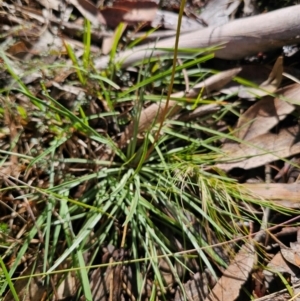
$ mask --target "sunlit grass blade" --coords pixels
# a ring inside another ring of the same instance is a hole
[[[114,60],[117,52],[118,47],[122,34],[124,31],[126,27],[126,24],[122,22],[118,25],[118,26],[116,30],[115,31],[114,39],[110,53],[110,62],[111,64]]]
[[[84,22],[84,28],[83,43],[84,47],[83,60],[83,68],[87,70],[89,66],[90,62],[90,57],[91,39],[91,25],[89,20],[85,19]]]
[[[171,74],[172,73],[172,69],[169,69],[169,70],[161,72],[158,74],[144,80],[138,83],[133,87],[128,89],[119,95],[121,98],[128,94],[129,94],[142,87],[155,81],[156,80],[163,78]],[[181,71],[182,70],[186,68],[188,68],[211,59],[214,56],[210,55],[206,55],[206,56],[198,58],[192,61],[186,63],[182,65],[180,65],[175,68],[175,72]]]
[[[11,274],[10,276],[3,261],[0,255],[0,265],[2,272],[4,275],[7,283],[10,289],[10,291],[15,301],[19,301],[20,300],[13,284],[11,280]]]
[[[87,84],[86,83],[86,79],[83,75],[80,68],[79,67],[78,61],[76,56],[72,48],[68,43],[64,41],[64,44],[68,54],[73,63],[76,68],[75,68],[78,78],[83,85]]]

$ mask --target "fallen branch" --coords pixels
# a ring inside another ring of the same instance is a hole
[[[241,59],[247,56],[276,49],[286,45],[290,45],[300,43],[300,5],[295,5],[290,7],[263,14],[256,16],[236,20],[221,26],[210,27],[192,32],[181,36],[179,42],[179,48],[186,48],[199,49],[219,45],[223,45],[223,47],[215,52],[215,57],[232,60]],[[116,60],[121,61],[123,67],[131,65],[146,58],[162,55],[167,53],[162,48],[174,49],[175,39],[176,38],[172,37],[159,42],[141,46],[120,53]],[[95,60],[95,67],[98,69],[106,68],[110,58],[106,56]]]

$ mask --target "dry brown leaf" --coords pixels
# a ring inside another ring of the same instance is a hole
[[[274,201],[278,200],[277,204],[284,206],[286,206],[285,201],[288,201],[296,205],[298,209],[300,206],[299,200],[300,190],[300,184],[296,182],[292,184],[280,183],[251,183],[253,184],[247,183],[241,184],[241,187],[247,189],[251,194],[260,198]]]
[[[165,111],[167,111],[166,117],[170,118],[175,115],[181,110],[181,107],[176,100],[170,100],[167,109],[165,102],[161,103],[154,103],[152,104],[141,112],[138,128],[138,134],[148,129],[151,125],[162,121],[165,116]],[[188,92],[181,92],[170,95],[173,98],[189,97],[192,98],[197,96],[201,91],[202,95],[206,95],[212,92],[220,89],[230,81],[241,69],[239,68],[235,68],[230,70],[224,71],[212,76],[198,84]],[[135,124],[132,122],[125,130],[122,135],[118,146],[122,147],[131,139],[134,130]]]
[[[140,22],[152,22],[155,17],[157,10],[158,6],[155,2],[151,1],[118,1],[114,3],[113,7],[106,7],[101,10],[101,13],[104,18],[107,25],[114,28],[118,26],[118,24],[122,22],[126,22],[130,24]]]
[[[25,301],[41,301],[48,300],[46,298],[50,288],[43,284],[44,282],[41,276],[32,276],[35,274],[41,274],[43,271],[43,258],[40,253],[39,253],[35,259],[36,260],[32,260],[21,275],[21,279],[17,279],[14,283],[15,289],[20,300]],[[59,273],[51,276],[51,281],[53,285],[57,285],[63,277],[63,273]],[[70,267],[70,262],[71,261],[67,260],[59,266],[59,269],[64,270]],[[4,297],[3,301],[10,301],[15,300],[10,291]],[[77,280],[77,284],[80,282]]]
[[[205,296],[207,296],[211,287],[213,287],[216,283],[215,279],[214,279],[204,272],[200,274],[199,272],[198,272],[194,274],[192,279],[188,281],[183,285],[187,298],[185,298],[185,297],[180,289],[177,290],[174,299],[174,301],[183,301],[187,300],[200,301],[204,300]]]
[[[10,164],[2,165],[0,168],[0,179],[3,178],[7,178],[13,176],[11,177],[19,178],[21,171],[21,167],[16,163],[8,163]]]
[[[119,1],[120,4],[125,7],[129,9],[129,12],[125,14],[124,19],[124,21],[129,22],[152,22],[155,16],[158,6],[155,2],[151,1]]]
[[[242,69],[238,76],[249,81],[254,84],[259,86],[269,75],[270,71],[265,65],[258,65],[254,64],[256,65],[247,65],[241,66]],[[238,82],[233,81],[235,82],[231,82],[224,87],[220,92],[229,95],[240,92],[241,86]]]
[[[281,248],[281,253],[285,260],[294,265],[298,267],[300,267],[300,263],[299,246],[295,249],[291,248]]]
[[[53,296],[52,301],[63,300],[68,299],[66,298],[74,297],[80,285],[80,281],[77,276],[75,272],[69,272],[65,278],[60,284],[56,292]]]
[[[290,244],[290,248],[287,248],[281,247],[281,253],[285,260],[295,266],[300,267],[300,229],[298,229],[297,232],[297,242],[291,242]]]
[[[231,168],[238,168],[249,169],[261,166],[268,163],[300,153],[300,141],[296,141],[299,134],[299,127],[296,126],[288,128],[282,129],[278,134],[268,133],[259,136],[249,140],[247,142],[240,144],[230,143],[224,144],[222,150],[226,153],[224,157],[228,163],[220,163],[215,166],[228,172]]]
[[[267,87],[274,90],[274,91],[278,88],[281,83],[282,79],[283,67],[283,57],[281,56],[279,57],[278,57],[268,78],[268,79],[259,86],[262,88],[266,87],[266,90],[268,90]]]
[[[297,273],[296,269],[292,266],[287,263],[284,259],[281,253],[282,252],[278,252],[272,259],[269,263],[267,267],[268,267],[268,270],[264,271],[264,274],[269,276],[271,272],[287,273],[295,276]]]
[[[9,138],[11,145],[15,145],[14,146],[11,151],[12,151],[9,162],[2,163],[0,167],[0,178],[6,178],[12,176],[18,178],[20,174],[22,168],[19,164],[18,156],[13,154],[19,153],[18,152],[18,144],[14,142],[18,139],[19,132],[22,126],[21,125],[22,119],[15,115],[11,111],[7,105],[1,104],[4,108],[4,120],[3,120],[5,124],[9,130]]]
[[[10,54],[13,55],[17,55],[21,53],[28,53],[29,51],[29,50],[26,45],[23,41],[19,41],[14,44],[15,45],[10,46],[8,50],[6,51]]]
[[[267,80],[260,84],[259,88],[244,87],[239,91],[238,96],[242,98],[246,98],[251,100],[255,100],[256,97],[261,97],[267,95],[276,91],[280,85],[282,80],[283,66],[283,58],[281,55],[276,61],[270,74],[269,75]]]
[[[266,270],[263,271],[263,273],[267,282],[270,283],[274,281],[277,274],[278,273],[285,274],[289,274],[292,280],[293,279],[298,279],[299,268],[291,264],[284,259],[281,253],[282,252],[278,252],[272,259],[269,263]],[[272,298],[271,294],[270,297],[266,300],[277,300],[277,299],[278,298]],[[287,298],[283,298],[285,299],[278,299],[278,300],[287,300]],[[296,288],[293,293],[297,293]]]
[[[287,102],[278,98],[274,98],[270,96],[266,96],[252,106],[243,114],[240,117],[237,124],[237,131],[235,134],[235,136],[242,140],[248,141],[249,140],[266,133],[277,124],[282,120],[290,113],[296,108]],[[300,99],[300,92],[299,94],[299,101]],[[300,91],[300,85],[298,90]]]
[[[102,9],[101,12],[102,15],[105,20],[106,25],[112,28],[116,28],[120,23],[124,21],[124,15],[130,11],[127,8],[123,7],[106,7]]]
[[[108,301],[109,289],[109,287],[106,282],[107,282],[105,275],[104,277],[105,272],[104,272],[99,268],[94,270],[91,273],[90,279],[90,283],[92,291],[93,296],[93,300],[98,301]],[[109,267],[106,272],[109,274],[111,273],[111,268]]]
[[[249,244],[245,244],[237,254],[233,262],[231,263],[205,300],[206,301],[234,301],[239,296],[242,285],[247,281],[255,263],[256,259],[256,255],[253,244],[247,243]]]
[[[254,296],[256,298],[264,296],[266,294],[266,290],[265,279],[263,272],[261,269],[257,269],[257,270],[253,272],[251,276],[252,284],[252,293]]]
[[[194,97],[198,96],[199,92],[202,91],[202,95],[208,95],[214,91],[218,91],[224,87],[227,83],[231,81],[233,77],[237,75],[243,69],[239,68],[234,68],[224,71],[220,72],[214,75],[199,83],[189,91],[187,92],[186,96],[189,97]]]
[[[30,277],[22,279],[15,281],[14,286],[18,296],[19,296],[20,300],[25,301],[40,301],[45,300],[46,295],[47,291],[46,287],[42,285],[40,277]],[[34,274],[38,274],[42,273],[43,268],[43,263],[41,258],[40,257],[36,263],[33,261],[20,276],[29,276]],[[8,292],[4,297],[3,301],[10,301],[15,300],[11,292]]]
[[[262,99],[249,108],[245,113],[240,116],[238,123],[236,127],[238,130],[235,136],[240,139],[247,140],[253,139],[253,138],[266,133],[272,128],[280,121],[284,119],[288,114],[292,112],[295,108],[292,104],[300,104],[300,84],[294,84],[278,90],[277,94],[280,96],[275,98],[267,96]]]
[[[280,96],[277,97],[281,99],[282,99],[292,104],[300,105],[300,95],[299,97],[300,89],[300,85],[297,83],[293,84],[292,84],[280,89],[275,93]]]
[[[91,274],[91,280],[90,282],[93,299],[93,301],[101,301],[120,300],[123,286],[123,275],[124,273],[122,265],[109,265],[105,272],[100,268],[94,270]],[[123,260],[124,252],[121,248],[116,250],[114,250],[112,256],[109,261],[110,263]]]
[[[69,2],[74,5],[85,18],[90,21],[93,25],[98,26],[101,24],[105,25],[106,23],[105,19],[95,5],[91,2],[87,0],[70,0]]]

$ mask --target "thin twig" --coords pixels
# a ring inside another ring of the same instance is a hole
[[[275,300],[274,298],[279,295],[286,293],[288,293],[288,290],[286,289],[282,289],[284,290],[281,290],[277,292],[264,296],[260,298],[255,299],[255,301],[262,301],[271,300],[271,301]],[[294,288],[292,289],[298,288],[300,287],[300,283],[297,284],[291,287]],[[289,301],[292,299],[288,300]]]
[[[4,177],[4,180],[11,186],[15,187],[18,192],[19,192],[23,199],[28,213],[30,215],[33,222],[37,230],[40,242],[42,243],[43,241],[43,236],[41,231],[38,226],[36,222],[36,219],[34,215],[28,200],[25,196],[21,189],[19,189],[17,185],[12,181],[10,180],[6,177]]]

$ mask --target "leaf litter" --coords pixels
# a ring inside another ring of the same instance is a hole
[[[244,243],[233,247],[232,240],[226,243],[235,251],[221,250],[215,258],[208,250],[207,254],[218,272],[216,276],[208,269],[203,269],[203,261],[187,259],[170,261],[165,259],[158,260],[162,277],[155,273],[155,264],[143,265],[143,284],[139,287],[134,286],[142,280],[134,271],[138,263],[124,263],[142,251],[127,246],[128,250],[121,249],[111,236],[112,248],[103,233],[113,228],[123,235],[139,231],[133,227],[127,231],[117,220],[103,219],[89,236],[82,237],[78,228],[73,231],[70,212],[78,212],[78,220],[87,213],[67,203],[73,198],[84,204],[96,186],[99,194],[106,195],[97,184],[108,182],[115,188],[113,194],[125,202],[125,195],[118,195],[124,182],[116,183],[112,175],[119,173],[123,167],[118,158],[124,157],[124,148],[129,152],[136,134],[140,136],[138,144],[143,144],[148,136],[163,139],[169,133],[175,136],[180,121],[191,125],[185,135],[206,141],[221,133],[210,150],[218,148],[221,154],[200,168],[235,177],[240,183],[239,188],[251,196],[280,207],[291,215],[297,215],[299,195],[299,166],[297,158],[300,151],[298,118],[299,94],[297,50],[286,63],[282,57],[267,51],[298,43],[299,5],[260,15],[256,1],[245,1],[242,8],[240,1],[203,1],[204,10],[183,17],[182,34],[179,47],[193,49],[206,48],[203,54],[215,53],[216,57],[230,60],[243,59],[235,69],[228,61],[222,61],[216,75],[212,59],[198,63],[205,75],[196,79],[190,74],[185,72],[185,79],[194,82],[186,92],[179,84],[174,90],[170,100],[161,92],[160,102],[143,99],[140,94],[126,100],[126,90],[130,90],[131,82],[144,69],[137,67],[137,61],[166,55],[165,48],[173,48],[175,32],[179,14],[174,12],[175,4],[169,4],[169,11],[162,11],[155,1],[114,1],[112,7],[106,4],[72,0],[67,4],[57,1],[29,1],[25,4],[8,1],[0,4],[3,22],[0,78],[3,89],[1,93],[0,128],[1,158],[0,243],[6,245],[1,237],[15,237],[14,253],[9,247],[0,255],[14,277],[30,275],[34,272],[43,275],[68,247],[70,236],[77,242],[76,260],[83,260],[85,265],[100,263],[106,265],[80,275],[68,270],[71,266],[69,259],[59,267],[66,270],[63,277],[56,275],[46,279],[52,283],[51,293],[43,280],[15,280],[14,285],[17,295],[25,300],[62,300],[81,295],[92,296],[93,300],[148,300],[155,295],[157,300],[238,300],[244,290],[248,290],[248,294],[261,299],[274,292],[275,275],[279,275],[289,294],[297,295],[297,288],[291,289],[298,282],[299,254],[299,238],[289,237],[290,248],[286,247],[271,232],[267,241],[257,244],[248,236],[249,226],[245,223],[237,237],[244,234]],[[202,231],[207,225],[186,212],[185,218],[190,224],[187,232],[191,242],[188,246],[173,233],[161,228],[160,238],[155,233],[150,239],[157,239],[154,244],[167,237],[173,242],[172,254],[196,247],[194,238],[203,239],[201,243],[223,245],[217,234],[206,228],[201,238],[193,235]],[[85,71],[77,62],[88,53],[86,45],[81,42],[85,30],[89,30],[94,69],[101,71],[96,75],[102,84],[89,77],[88,83],[84,82]],[[126,50],[128,43],[145,35],[152,26],[155,33],[169,38],[148,45]],[[46,222],[49,227],[64,227],[63,233],[56,230],[53,243],[62,244],[55,255],[40,230]],[[111,63],[113,50],[117,54],[115,67],[121,75],[116,84],[105,68]],[[152,190],[148,189],[139,200],[146,207],[135,206],[139,210],[157,211],[149,201]],[[263,205],[241,205],[244,210],[255,214],[258,220],[265,214]],[[175,221],[174,210],[170,204],[159,213],[162,219]],[[119,25],[124,22],[120,50],[113,49]],[[143,103],[138,121],[131,119],[135,101]],[[260,168],[268,165],[273,169],[271,183],[261,178],[265,176]],[[211,193],[216,195],[216,200],[222,200],[220,191],[205,191],[203,186],[199,194],[203,199]],[[266,224],[276,224],[283,231],[282,218],[276,214]],[[13,299],[13,292],[3,286],[1,293],[6,301]],[[109,212],[110,202],[119,201],[113,197],[107,204],[96,204]],[[42,262],[40,255],[50,249],[51,256]],[[41,214],[45,205],[55,218]],[[55,202],[58,194],[66,204],[58,206]],[[22,246],[18,241],[25,239],[24,232],[30,240]],[[66,45],[75,50],[66,57]],[[127,204],[122,210],[128,214],[131,207]],[[85,24],[84,17],[91,22],[90,30]],[[154,90],[154,85],[144,95],[152,95]],[[167,121],[161,132],[155,125],[163,124]],[[190,1],[189,9],[193,8],[198,1]],[[270,24],[259,28],[261,32],[257,32],[257,24]],[[266,53],[267,59],[261,59],[258,53]],[[122,101],[114,104],[114,98],[120,96]],[[202,208],[205,217],[207,208],[203,201]],[[262,250],[269,253],[257,258]],[[93,160],[101,160],[101,165],[95,165]],[[96,245],[99,239],[99,245],[90,249],[86,245]],[[182,178],[190,180],[187,171]],[[9,230],[3,228],[8,220]],[[286,76],[285,67],[292,75]],[[195,134],[197,126],[203,129]],[[186,189],[195,192],[195,186]],[[51,193],[41,193],[47,188]],[[131,186],[127,193],[133,194]],[[164,192],[159,193],[164,201]],[[137,211],[129,214],[137,216]]]

